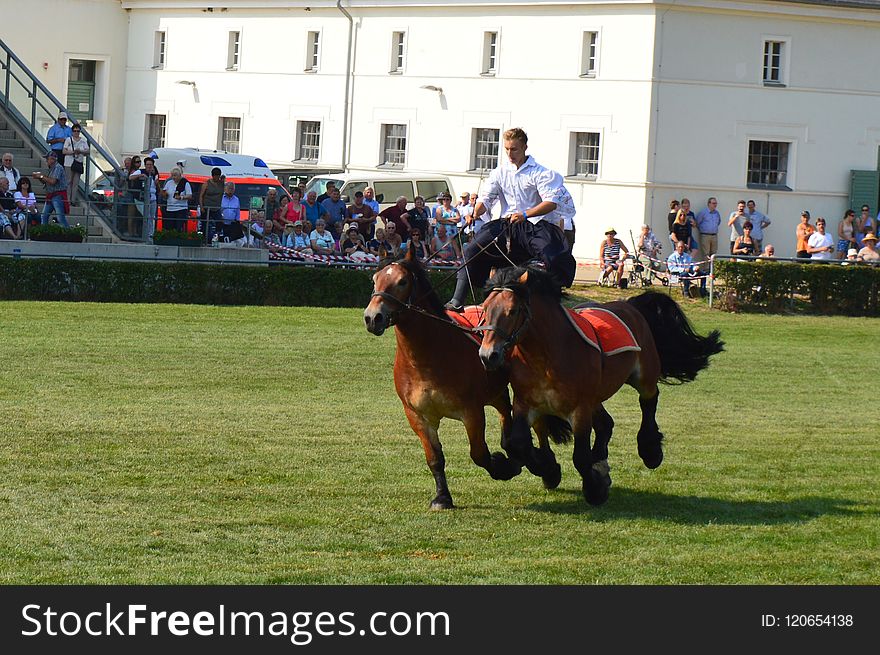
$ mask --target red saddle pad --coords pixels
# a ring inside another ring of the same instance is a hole
[[[615,314],[609,310],[596,307],[590,307],[576,310],[567,309],[566,314],[575,329],[588,344],[608,356],[628,351],[642,351],[628,326]]]
[[[447,315],[456,323],[460,326],[469,329],[473,328],[479,325],[482,321],[484,313],[481,306],[477,305],[465,306],[464,312],[460,313],[447,310]],[[481,333],[468,332],[468,336],[477,344],[481,344]]]

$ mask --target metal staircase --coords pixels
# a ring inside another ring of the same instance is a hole
[[[30,176],[33,171],[45,169],[44,157],[49,148],[45,138],[49,128],[54,124],[59,112],[68,110],[23,63],[4,42],[0,39],[0,153],[9,152],[14,155],[14,165],[24,175]],[[83,128],[81,134],[89,142],[90,152],[84,163],[84,171],[80,183],[79,206],[72,206],[68,221],[72,224],[80,223],[88,228],[88,241],[95,243],[120,241],[120,236],[116,231],[116,209],[114,204],[100,204],[87,200],[97,180],[105,175],[117,180],[122,178],[118,163],[113,155]],[[112,196],[115,202],[122,194],[116,193]]]

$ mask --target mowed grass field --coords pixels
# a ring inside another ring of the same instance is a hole
[[[877,403],[879,319],[726,315],[689,300],[686,310],[702,332],[719,327],[728,347],[692,385],[662,388],[658,420],[667,437],[665,463],[655,471],[645,470],[635,450],[639,411],[635,392],[625,388],[606,405],[617,421],[609,455],[614,483],[607,505],[593,509],[583,501],[569,446],[554,447],[564,470],[561,488],[549,492],[527,472],[510,482],[496,482],[470,462],[462,425],[447,420],[441,427],[451,491],[459,509],[439,514],[427,510],[434,486],[418,441],[405,420],[392,380],[394,333],[377,338],[365,332],[360,310],[0,302],[0,583],[325,583],[880,584],[880,407]],[[489,418],[488,441],[497,450],[499,433],[495,416]]]

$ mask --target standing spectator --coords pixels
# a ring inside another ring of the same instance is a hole
[[[46,141],[49,145],[51,150],[55,153],[57,162],[63,162],[62,151],[65,140],[71,136],[72,132],[71,128],[68,124],[68,115],[62,111],[59,114],[56,122],[49,129],[47,133]]]
[[[482,217],[476,218],[474,217],[474,213],[478,197],[477,193],[470,193],[468,202],[468,206],[466,218],[467,230],[470,230],[472,235],[477,235],[486,223],[492,219],[490,211],[487,211]]]
[[[88,141],[81,134],[81,126],[75,122],[71,128],[71,136],[64,141],[62,149],[64,156],[64,166],[67,171],[69,180],[68,197],[71,205],[76,206],[76,194],[81,176],[84,171],[85,158],[90,152]]]
[[[406,196],[399,196],[396,201],[396,204],[387,208],[380,213],[380,217],[384,220],[387,235],[390,241],[391,235],[389,227],[392,224],[396,225],[394,231],[402,240],[408,237],[408,233],[410,228],[409,215],[406,210],[407,200]]]
[[[385,239],[391,246],[391,250],[387,253],[393,256],[397,256],[400,254],[403,242],[401,236],[397,232],[396,223],[389,221],[385,227]]]
[[[621,240],[616,238],[616,230],[612,227],[605,231],[606,238],[600,245],[599,256],[599,260],[602,266],[601,279],[607,279],[612,273],[616,274],[614,286],[619,286],[624,267],[625,257],[629,252]]]
[[[446,226],[441,224],[437,226],[437,232],[430,242],[430,248],[433,258],[440,261],[452,261],[461,259],[461,252],[457,240],[448,236],[446,230]]]
[[[419,229],[424,240],[428,239],[427,235],[431,233],[430,211],[426,208],[426,202],[424,196],[418,195],[414,199],[414,207],[408,211],[409,221],[411,229]]]
[[[834,241],[831,235],[826,233],[825,228],[826,223],[824,218],[818,217],[816,223],[816,230],[809,238],[807,244],[807,251],[810,255],[812,260],[830,260],[834,251]]]
[[[869,205],[861,205],[861,214],[856,223],[856,239],[858,247],[862,246],[863,237],[868,233],[871,232],[876,234],[877,230],[876,220],[870,215],[870,209]]]
[[[801,215],[801,221],[796,228],[796,258],[805,259],[809,257],[809,253],[807,249],[807,243],[810,236],[815,232],[815,228],[810,222],[810,214],[808,210],[804,210]]]
[[[316,224],[319,218],[327,216],[327,211],[317,200],[317,195],[315,191],[308,191],[304,204],[306,215],[306,219],[312,223],[313,225]]]
[[[451,238],[455,238],[458,234],[459,212],[451,203],[451,196],[447,191],[438,195],[441,205],[436,209],[435,216],[436,225],[445,225],[447,229],[447,233]]]
[[[206,237],[206,242],[211,243],[215,234],[220,234],[221,210],[222,199],[225,189],[225,177],[219,167],[212,167],[211,172],[211,178],[201,185],[199,196],[200,213],[202,217],[202,229]]]
[[[292,232],[285,238],[285,245],[301,253],[312,253],[309,235],[304,232],[304,227],[302,221],[295,221],[292,227]]]
[[[317,202],[321,203],[332,196],[332,191],[336,189],[336,183],[331,180],[326,183],[325,192],[317,196]]]
[[[675,244],[683,240],[689,253],[695,251],[696,242],[693,236],[693,225],[691,221],[687,216],[683,206],[677,212],[676,220],[673,223],[670,238]]]
[[[163,214],[163,230],[172,230],[185,231],[188,217],[189,201],[192,196],[192,189],[190,183],[183,177],[181,168],[173,167],[170,173],[170,178],[166,181],[162,190],[162,196],[167,202],[166,209]]]
[[[48,170],[46,174],[39,171],[33,173],[33,177],[45,185],[46,201],[41,217],[41,223],[45,225],[49,223],[49,217],[54,210],[59,223],[65,227],[69,227],[65,213],[67,209],[66,181],[64,169],[58,161],[58,157],[53,149],[46,156]]]
[[[748,219],[742,224],[743,235],[736,238],[732,251],[732,254],[751,256],[755,256],[760,252],[757,248],[757,242],[750,236],[754,226]]]
[[[669,211],[667,215],[668,230],[666,234],[672,234],[672,225],[675,220],[677,216],[678,211],[681,207],[681,203],[677,199],[672,199],[669,203]],[[674,241],[670,239],[673,244],[674,246]]]
[[[762,251],[764,235],[764,229],[771,224],[771,220],[765,215],[756,209],[756,204],[754,200],[750,199],[747,204],[747,211],[748,219],[753,223],[753,233],[752,237],[755,241],[758,253]]]
[[[278,192],[276,187],[269,187],[267,194],[264,200],[264,205],[263,209],[264,213],[264,220],[266,219],[274,221],[275,212],[279,205]],[[273,234],[275,229],[273,221]]]
[[[155,227],[157,215],[157,202],[159,190],[159,175],[155,165],[155,161],[152,157],[148,156],[144,158],[144,168],[141,172],[143,176],[144,184],[143,188],[144,200],[144,211],[143,236],[145,240],[151,240],[155,231]]]
[[[470,194],[466,192],[460,195],[460,202],[454,206],[459,215],[459,221],[457,226],[464,239],[469,238],[474,232],[472,225],[473,221],[467,220],[473,213],[474,207],[470,203]],[[426,232],[426,239],[430,239],[430,232]],[[436,217],[431,224],[436,224]]]
[[[330,191],[329,197],[324,199],[321,203],[326,211],[325,223],[328,229],[334,236],[337,240],[341,235],[341,232],[345,222],[346,213],[347,207],[345,202],[340,199],[340,192],[334,185]]]
[[[240,200],[235,194],[235,183],[231,181],[227,181],[224,185],[224,193],[221,198],[220,211],[222,223],[222,238],[229,243],[236,243],[242,245],[246,242],[244,233],[241,222],[241,213]]]
[[[371,207],[364,202],[364,195],[362,191],[357,191],[354,198],[354,202],[347,207],[346,214],[347,218],[357,224],[359,233],[368,239],[373,237],[375,226],[375,220],[376,214]]]
[[[16,203],[16,211],[22,232],[24,232],[26,224],[36,224],[38,215],[36,199],[29,177],[24,176],[19,178],[17,189],[13,196]]]
[[[128,193],[126,198],[127,204],[127,230],[126,234],[133,237],[139,234],[137,227],[138,219],[141,215],[137,207],[142,206],[144,196],[143,192],[144,186],[144,178],[140,168],[141,164],[141,159],[137,156],[133,156],[130,161],[126,176]]]
[[[14,156],[10,153],[7,152],[2,155],[2,159],[0,159],[0,176],[5,176],[9,181],[10,189],[17,188],[21,176],[20,171],[13,166]]]
[[[290,191],[291,196],[289,204],[287,203],[285,212],[280,215],[280,221],[286,229],[288,225],[298,221],[302,221],[305,217],[305,208],[301,202],[301,198],[298,187]]]
[[[707,202],[707,206],[698,213],[695,220],[699,233],[699,239],[701,255],[702,259],[707,260],[713,255],[718,252],[718,233],[720,224],[722,219],[720,213],[717,208],[718,203],[716,197],[710,197]]]
[[[317,254],[324,255],[331,255],[336,254],[335,244],[335,240],[333,235],[330,231],[326,230],[326,223],[324,219],[319,219],[315,225],[315,229],[310,235],[310,243],[312,251]]]
[[[277,234],[284,234],[289,226],[286,218],[288,209],[290,202],[290,197],[283,195],[280,199],[279,205],[274,212],[272,217],[274,226],[273,231]]]
[[[863,246],[857,254],[857,260],[869,262],[880,262],[880,252],[877,251],[876,246],[878,239],[873,233],[869,232],[862,238]]]
[[[670,274],[678,275],[682,285],[683,295],[690,298],[690,289],[692,280],[696,275],[697,271],[692,258],[685,250],[686,245],[684,241],[679,241],[676,245],[676,251],[670,254],[667,260],[667,269]],[[706,277],[701,275],[700,279],[701,293],[705,293]]]
[[[747,218],[745,211],[746,207],[746,203],[744,199],[737,202],[737,209],[730,214],[727,225],[731,228],[730,235],[730,253],[733,254],[734,243],[735,243],[738,237],[742,236],[743,232],[742,227],[743,223]]]
[[[852,209],[848,209],[839,224],[837,233],[838,237],[837,246],[837,259],[843,259],[851,248],[857,248],[857,242],[855,236],[855,213]]]
[[[375,233],[375,237],[368,242],[367,245],[368,252],[378,257],[381,257],[380,251],[384,251],[389,256],[393,251],[393,247],[390,242],[387,242],[385,230],[382,228],[377,227]]]
[[[375,193],[373,187],[368,186],[364,190],[364,203],[371,207],[375,215],[378,215],[380,212],[380,207],[379,203],[375,200]]]

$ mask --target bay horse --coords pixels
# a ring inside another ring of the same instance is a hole
[[[583,497],[594,506],[606,502],[611,481],[607,461],[607,446],[613,427],[613,420],[601,405],[627,383],[638,391],[642,417],[637,439],[639,454],[647,468],[657,468],[663,461],[662,436],[655,418],[659,395],[658,383],[689,382],[709,364],[709,358],[724,349],[717,329],[706,336],[697,335],[676,302],[664,294],[649,291],[631,299],[594,305],[614,313],[630,330],[641,351],[623,351],[609,356],[599,352],[580,337],[564,314],[559,284],[543,271],[518,267],[501,270],[486,283],[487,298],[483,303],[485,332],[479,354],[488,371],[499,370],[506,361],[514,396],[513,423],[507,451],[534,472],[556,464],[546,440],[535,450],[528,430],[529,418],[537,414],[549,414],[570,422],[574,437],[573,463],[583,479]],[[590,450],[590,434],[596,428],[595,446]]]

